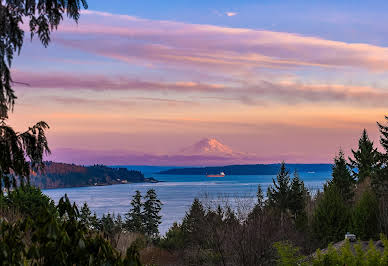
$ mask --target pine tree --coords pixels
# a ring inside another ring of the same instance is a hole
[[[276,180],[272,178],[273,184],[273,186],[269,186],[268,189],[268,195],[269,204],[283,211],[287,209],[288,207],[290,196],[290,179],[289,170],[287,170],[284,161],[281,165],[280,170],[276,178]]]
[[[343,199],[341,194],[339,190],[336,186],[330,185],[325,185],[324,191],[320,196],[318,200],[317,205],[314,211],[312,222],[312,230],[314,235],[320,242],[324,246],[331,242],[336,242],[343,239],[344,235],[350,228],[350,210]]]
[[[370,190],[366,190],[363,194],[360,200],[356,204],[353,211],[352,218],[352,230],[359,238],[363,240],[367,240],[372,239],[377,237],[379,232],[379,212],[378,201],[375,194]]]
[[[205,212],[204,208],[202,204],[198,198],[195,198],[191,206],[189,211],[186,214],[182,222],[182,226],[181,227],[184,234],[189,240],[197,244],[201,243],[206,239],[204,239],[202,234],[201,233],[203,230],[205,223]]]
[[[142,210],[143,204],[141,200],[142,197],[140,191],[137,190],[134,195],[130,204],[131,204],[131,208],[128,213],[125,214],[125,228],[130,231],[133,232],[144,232]]]
[[[364,129],[361,138],[360,138],[357,151],[352,150],[353,155],[354,159],[349,157],[350,165],[353,169],[357,169],[357,171],[353,171],[353,175],[359,183],[364,181],[368,177],[373,179],[373,177],[380,168],[381,164],[381,155],[374,146],[373,142],[369,138],[366,129]]]
[[[306,209],[306,201],[308,193],[307,189],[305,188],[304,183],[299,177],[298,173],[295,170],[294,176],[291,182],[290,196],[289,205],[289,209],[291,213],[295,223],[299,229],[303,229],[305,226],[307,222],[307,217],[305,207]]]
[[[280,211],[280,218],[282,230],[284,225],[285,214],[289,206],[289,202],[291,194],[290,193],[290,179],[289,170],[287,170],[284,162],[282,162],[279,172],[275,180],[273,178],[273,187],[269,185],[267,194],[268,198],[269,206],[273,207],[276,210]]]
[[[264,197],[264,196],[261,185],[259,183],[257,191],[257,204],[258,208],[263,209],[264,207],[265,202]]]
[[[342,196],[345,201],[346,202],[350,202],[353,198],[354,194],[354,190],[355,180],[352,176],[349,169],[342,150],[340,150],[338,154],[334,159],[334,164],[332,168],[332,179],[329,183],[337,187]]]
[[[89,229],[91,226],[92,219],[91,212],[87,203],[85,202],[82,207],[80,213],[80,222],[87,226]]]
[[[380,134],[381,132],[380,141],[381,145],[382,145],[386,152],[387,155],[388,153],[388,116],[385,116],[386,124],[387,125],[380,124],[382,123],[377,122],[377,124],[379,128]]]
[[[159,234],[159,230],[158,227],[161,222],[161,217],[159,214],[161,210],[161,205],[162,205],[161,201],[157,198],[157,195],[154,189],[149,189],[151,190],[148,190],[144,199],[145,200],[144,204],[144,208],[142,213],[142,217],[143,221],[144,231],[148,236],[152,238],[156,238]]]

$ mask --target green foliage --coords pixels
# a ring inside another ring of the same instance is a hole
[[[122,260],[121,256],[101,234],[90,231],[84,223],[80,222],[80,215],[76,205],[71,203],[65,194],[65,197],[60,199],[54,215],[47,207],[37,209],[38,212],[33,219],[27,217],[11,224],[4,220],[0,225],[0,259],[3,264],[20,265],[123,265],[124,261],[129,263],[125,265],[138,261],[134,247],[127,252],[130,255]]]
[[[377,122],[381,136],[380,137],[380,142],[384,149],[385,149],[387,155],[388,153],[388,116],[385,116],[386,124],[387,125],[383,125],[382,123]]]
[[[275,242],[274,246],[278,254],[277,265],[281,266],[306,265],[302,262],[306,259],[305,258],[304,256],[300,255],[300,250],[299,248],[292,245],[291,243],[287,242]]]
[[[0,120],[0,190],[2,187],[2,183],[8,190],[12,187],[17,188],[17,177],[21,185],[24,183],[26,178],[28,183],[31,170],[41,169],[43,166],[43,155],[49,153],[50,153],[45,134],[45,130],[48,129],[48,125],[44,122],[39,122],[28,130],[22,133],[17,133],[9,126],[4,121]]]
[[[163,248],[170,250],[175,250],[183,248],[185,243],[185,236],[181,226],[174,222],[173,226],[168,230],[165,236],[161,239],[159,245]]]
[[[350,225],[350,215],[348,206],[345,203],[342,196],[339,191],[337,187],[329,184],[330,185],[325,185],[323,194],[321,196],[318,200],[317,205],[315,209],[313,214],[312,225],[312,230],[315,238],[319,240],[322,245],[327,245],[329,242],[342,240]]]
[[[284,161],[281,165],[280,170],[275,180],[273,178],[273,186],[268,186],[267,197],[268,195],[267,205],[275,210],[280,212],[280,219],[282,229],[285,219],[286,219],[285,214],[289,212],[291,216],[299,229],[304,229],[307,222],[307,216],[305,210],[306,204],[306,200],[308,192],[304,185],[303,181],[299,177],[296,171],[292,180],[286,167]]]
[[[184,233],[184,234],[194,236],[197,231],[198,233],[203,225],[204,225],[205,221],[205,212],[204,208],[202,204],[198,198],[195,198],[191,206],[190,210],[186,214],[182,222],[182,229]],[[196,237],[195,238],[196,242],[201,240]]]
[[[330,182],[331,185],[333,185],[338,188],[339,191],[346,203],[347,202],[351,202],[353,198],[354,194],[355,179],[352,177],[342,150],[340,150],[338,155],[334,158],[334,164],[332,170],[332,179]]]
[[[143,222],[142,211],[143,204],[141,199],[142,199],[141,193],[137,190],[134,195],[130,204],[131,204],[131,208],[127,214],[125,216],[125,228],[130,231],[133,232],[144,232]]]
[[[362,245],[358,243],[352,246],[347,240],[341,248],[335,248],[331,243],[325,252],[318,250],[307,262],[307,259],[299,254],[299,249],[286,242],[287,243],[277,243],[274,245],[277,250],[279,258],[278,261],[278,265],[308,265],[321,266],[344,265],[371,266],[388,266],[388,250],[386,247],[388,246],[388,242],[385,236],[381,235],[381,240],[385,248],[383,252],[378,251],[374,243],[371,240],[366,250],[363,250]]]
[[[161,222],[161,217],[159,214],[161,210],[161,207],[162,203],[157,197],[156,193],[154,189],[149,189],[151,190],[148,190],[144,199],[145,200],[142,215],[143,225],[144,231],[146,235],[152,238],[156,238],[159,234],[159,232],[158,227]]]
[[[373,178],[377,171],[380,167],[381,163],[381,155],[374,146],[373,142],[369,138],[369,137],[365,128],[359,141],[357,151],[352,150],[353,155],[354,159],[349,157],[350,165],[353,169],[357,169],[357,172],[353,170],[353,175],[359,183],[364,181],[366,177]]]
[[[17,210],[25,216],[31,217],[33,219],[37,218],[37,215],[44,209],[51,213],[52,215],[56,215],[56,210],[54,202],[47,196],[41,192],[38,188],[27,185],[15,189],[14,191],[10,191],[6,196],[2,196],[3,198],[3,207],[10,207]]]
[[[306,202],[308,194],[308,192],[304,185],[304,181],[300,180],[299,176],[295,171],[294,177],[291,182],[289,206],[288,207],[298,229],[302,229],[306,228],[307,222],[307,217],[305,209],[306,207]]]
[[[356,235],[358,237],[363,240],[368,240],[372,238],[377,238],[378,234],[379,210],[378,201],[375,194],[372,191],[368,190],[363,193],[363,194],[360,200],[356,204],[353,210],[352,217],[352,230]]]
[[[149,189],[144,197],[142,202],[142,197],[140,191],[136,191],[131,201],[131,207],[129,211],[125,216],[125,222],[123,226],[128,230],[132,232],[137,232],[146,234],[149,238],[155,239],[159,236],[159,232],[158,227],[161,222],[161,216],[159,215],[161,208],[162,203],[157,197],[157,195],[154,189]]]
[[[269,205],[274,207],[278,209],[283,212],[287,209],[289,205],[290,193],[290,178],[289,171],[287,170],[284,162],[282,162],[279,173],[278,174],[275,181],[275,179],[273,179],[273,187],[269,185],[267,194]]]

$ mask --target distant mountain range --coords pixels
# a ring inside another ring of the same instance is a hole
[[[254,164],[252,165],[233,165],[210,167],[201,167],[179,168],[175,168],[159,172],[159,174],[180,175],[198,175],[217,174],[223,172],[227,175],[274,175],[278,173],[281,164]],[[295,171],[300,172],[328,172],[332,170],[332,164],[286,164],[287,168],[289,169],[291,173]]]
[[[152,182],[157,182],[152,178],[145,178],[143,174],[139,171],[133,170],[129,170],[125,168],[111,168],[103,165],[83,166],[70,164],[51,162],[45,162],[45,166],[44,171],[37,173],[32,173],[30,180],[32,184],[43,189],[54,188],[79,187],[90,186],[99,186],[116,184],[127,183]]]

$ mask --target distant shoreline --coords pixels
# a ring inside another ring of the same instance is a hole
[[[232,165],[222,166],[200,167],[174,168],[158,172],[158,174],[181,175],[205,175],[212,174],[210,175],[218,174],[224,172],[226,176],[231,175],[276,175],[279,170],[280,164],[249,164],[245,165]],[[314,173],[332,171],[332,164],[287,164],[288,169],[290,169],[290,173],[297,172],[305,172]]]

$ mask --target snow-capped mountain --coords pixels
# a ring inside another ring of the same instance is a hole
[[[238,153],[233,152],[233,150],[228,146],[224,144],[223,144],[216,139],[214,138],[205,138],[192,145],[181,150],[181,153],[185,155],[204,155],[225,156],[232,156],[238,154]]]

